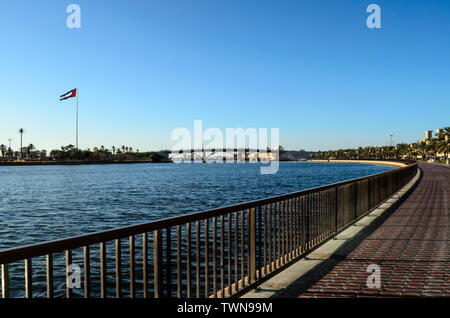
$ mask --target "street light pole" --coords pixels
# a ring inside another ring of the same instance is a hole
[[[22,145],[22,138],[24,131],[24,129],[22,128],[20,128],[19,131],[21,137],[20,146],[20,156],[21,160],[23,158]]]

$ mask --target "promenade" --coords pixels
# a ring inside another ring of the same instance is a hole
[[[342,255],[331,261],[332,265],[327,268],[317,271],[306,280],[294,282],[280,297],[357,297],[450,296],[450,283],[449,218],[450,168],[431,164],[418,164],[423,172],[423,176],[416,188],[402,204],[377,227],[345,255]],[[381,288],[367,288],[366,283],[367,277],[371,274],[365,271],[370,264],[377,264],[381,270]]]

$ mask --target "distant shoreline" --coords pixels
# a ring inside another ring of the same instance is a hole
[[[56,165],[83,165],[106,164],[126,164],[147,163],[151,164],[156,163],[173,163],[173,161],[159,161],[153,162],[149,160],[110,160],[104,161],[106,160],[92,161],[77,161],[72,160],[68,161],[10,161],[0,162],[0,166],[33,166]],[[293,162],[298,161],[308,161],[306,160],[279,160],[285,162],[289,161]]]
[[[148,160],[99,160],[83,161],[79,160],[57,161],[48,161],[50,160],[42,161],[0,161],[0,166],[35,166],[58,165],[94,165],[117,164],[142,164],[146,163],[150,164],[155,163],[173,163],[173,161],[154,161]],[[299,162],[306,162],[339,163],[355,163],[370,164],[391,166],[398,167],[404,166],[410,164],[406,161],[398,160],[339,160],[333,159],[329,160],[317,159],[308,160],[304,159],[300,160],[280,160],[280,162],[284,161]]]
[[[20,162],[16,161],[4,162],[0,162],[0,166],[31,166],[54,165],[81,165],[102,164],[125,164],[148,163],[158,163],[147,160],[110,160],[104,161],[106,160],[96,161],[76,161],[72,160],[70,161],[28,161]]]

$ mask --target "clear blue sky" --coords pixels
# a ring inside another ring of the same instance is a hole
[[[180,0],[118,1],[70,0],[10,1],[2,0],[0,10],[0,143],[8,145],[8,138],[13,138],[13,147],[18,148],[20,126],[25,129],[24,142],[48,150],[75,142],[75,99],[59,102],[60,95],[75,87],[80,89],[80,147],[126,145],[142,150],[153,150],[171,147],[170,132],[178,126],[193,130],[193,119],[201,119],[206,127],[280,128],[280,142],[285,148],[314,150],[365,145],[385,145],[392,133],[396,142],[411,142],[423,138],[425,129],[435,129],[450,124],[450,1],[376,0],[269,1],[265,0]],[[382,29],[368,29],[366,7],[373,2],[381,6]],[[66,8],[71,2],[81,6],[81,29],[68,29]]]

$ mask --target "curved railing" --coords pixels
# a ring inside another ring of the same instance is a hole
[[[150,297],[226,297],[235,295],[269,277],[293,261],[301,257],[381,203],[407,183],[417,172],[417,163],[382,173],[293,193],[166,219],[53,241],[0,251],[2,297],[32,297],[33,293],[41,297]]]

